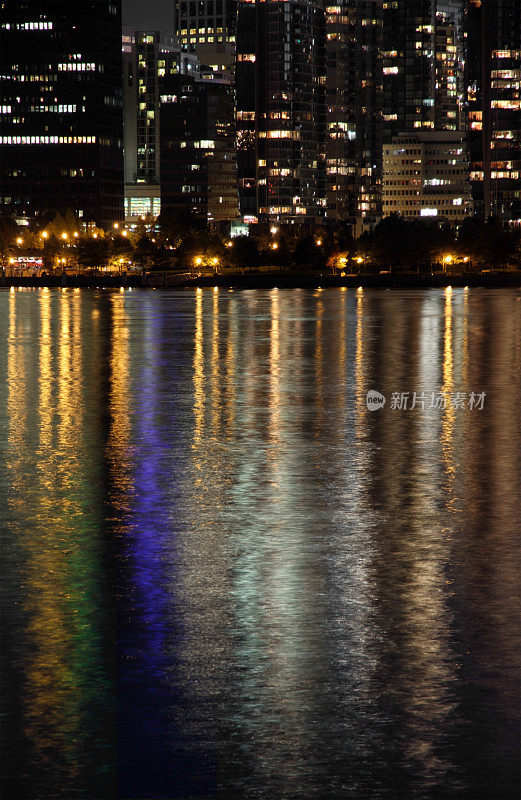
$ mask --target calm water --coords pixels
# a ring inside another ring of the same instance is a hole
[[[2,528],[3,800],[14,798],[301,798],[509,800],[519,793],[521,442],[521,293],[514,291],[218,291],[197,292],[3,291],[0,295],[0,520]],[[486,393],[484,407],[394,409],[392,392]],[[367,411],[365,394],[372,388],[388,397],[384,410]]]

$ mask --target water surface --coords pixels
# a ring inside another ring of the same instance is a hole
[[[292,798],[341,798],[361,800],[510,800],[519,795],[521,440],[521,294],[515,290],[343,291],[204,291],[194,292],[3,291],[0,295],[0,519],[2,530],[3,798]],[[412,410],[393,409],[392,393],[415,393],[426,398]],[[388,398],[384,409],[369,413],[365,396],[372,388]],[[482,408],[468,408],[470,393],[486,393]],[[445,407],[430,407],[432,395],[445,397]],[[463,408],[449,401],[464,394]]]

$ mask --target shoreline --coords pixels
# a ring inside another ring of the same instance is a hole
[[[315,289],[324,288],[410,289],[453,288],[521,288],[521,271],[506,271],[458,274],[443,274],[399,273],[347,275],[342,277],[318,272],[271,271],[246,273],[238,272],[191,278],[184,274],[164,272],[149,273],[144,277],[140,274],[106,275],[67,275],[65,281],[62,275],[37,277],[20,277],[2,276],[0,289],[20,288],[123,289],[129,288],[169,290],[176,289],[215,287],[226,289]]]

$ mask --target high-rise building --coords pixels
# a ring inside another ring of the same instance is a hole
[[[464,133],[447,131],[418,131],[399,135],[383,147],[383,215],[388,216],[394,213],[409,218],[434,217],[454,224],[471,214],[473,210],[468,173],[467,143]]]
[[[238,217],[237,175],[235,141],[234,106],[233,88],[228,81],[208,74],[199,79],[188,75],[179,75],[173,78],[170,94],[161,94],[161,200],[164,207],[187,208],[209,225]]]
[[[257,217],[256,136],[255,108],[256,16],[255,0],[238,0],[238,13],[235,72],[236,114],[237,156],[239,187],[239,203],[241,215],[250,221],[255,221]]]
[[[121,42],[121,0],[77,0],[65,3],[54,0],[2,0],[0,27],[0,73],[2,77],[2,98],[0,108],[0,212],[19,219],[44,218],[69,209],[85,221],[107,226],[123,218],[123,145]]]
[[[165,82],[170,74],[177,74],[179,70],[180,51],[174,46],[173,35],[162,35],[156,31],[135,31],[130,28],[123,28],[123,86],[124,118],[125,166],[125,182],[158,184],[160,164],[160,84]]]
[[[259,221],[299,222],[324,220],[326,212],[325,154],[326,111],[325,106],[326,71],[325,64],[325,18],[322,0],[294,0],[283,2],[257,2],[256,7],[255,95],[257,204]]]
[[[124,26],[122,39],[123,61],[124,158],[125,172],[125,218],[130,223],[141,217],[158,217],[161,208],[160,171],[161,96],[171,96],[177,83],[173,79],[180,75],[192,75],[200,78],[200,65],[195,55],[183,51],[175,44],[173,35],[156,31],[137,31]]]
[[[175,31],[180,45],[182,49],[196,54],[199,60],[216,71],[232,74],[235,62],[235,49],[237,22],[237,0],[175,0]]]
[[[462,20],[462,0],[393,0],[383,2],[383,135],[386,142],[401,132],[432,129],[443,130],[460,130],[464,125],[464,97],[461,79],[464,63]]]
[[[476,212],[485,218],[496,216],[506,224],[521,225],[521,4],[516,0],[469,0],[467,29],[468,67],[467,71],[468,121],[471,168],[471,176]]]
[[[382,37],[382,0],[339,0],[338,5],[326,6],[326,64],[327,68],[326,101],[327,140],[326,145],[327,169],[327,218],[333,221],[348,221],[358,232],[375,224],[381,214],[382,119],[381,115],[382,85],[380,52]]]

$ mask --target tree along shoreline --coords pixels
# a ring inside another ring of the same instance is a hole
[[[407,220],[396,216],[386,217],[371,231],[354,238],[347,223],[321,228],[278,223],[250,225],[248,235],[232,236],[231,224],[223,225],[222,231],[208,229],[188,211],[165,208],[157,220],[143,220],[134,226],[116,222],[110,230],[82,226],[72,213],[57,216],[51,220],[38,220],[23,228],[10,218],[0,217],[0,264],[8,275],[24,274],[28,271],[51,274],[101,270],[113,273],[178,271],[189,271],[192,275],[263,269],[262,265],[271,265],[285,271],[328,272],[332,275],[394,271],[479,273],[483,270],[521,269],[521,225],[507,230],[496,220],[466,219],[456,228],[447,223],[430,220]]]

